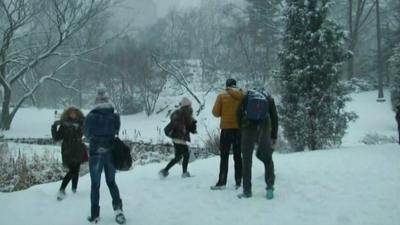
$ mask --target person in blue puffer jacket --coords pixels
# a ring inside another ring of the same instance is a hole
[[[120,118],[118,114],[114,112],[114,105],[110,102],[105,87],[98,88],[94,109],[89,112],[84,121],[84,135],[90,140],[89,155],[89,166],[91,181],[91,214],[88,220],[93,223],[97,223],[99,220],[100,207],[99,202],[101,174],[104,168],[106,182],[111,194],[113,207],[115,214],[115,219],[117,223],[124,224],[126,220],[122,210],[122,202],[118,187],[115,181],[115,175],[116,171],[112,159],[111,149],[115,136],[118,135],[120,127]]]

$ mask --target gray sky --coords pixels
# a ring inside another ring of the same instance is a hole
[[[121,25],[131,23],[136,27],[145,26],[154,23],[157,19],[162,17],[166,15],[169,10],[173,9],[182,10],[190,8],[199,6],[202,0],[120,0],[122,1],[119,6],[115,10],[114,24]],[[234,2],[234,3],[243,4],[244,0],[215,0],[217,1]]]

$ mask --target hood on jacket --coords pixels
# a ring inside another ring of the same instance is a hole
[[[102,103],[96,104],[92,110],[90,111],[103,114],[108,113],[113,113],[114,111],[114,105],[112,103],[106,102],[107,103]]]
[[[71,106],[71,107],[66,108],[63,112],[61,116],[61,121],[66,121],[70,120],[69,115],[72,111],[73,112],[75,113],[77,117],[76,120],[83,120],[84,118],[84,113],[83,115],[82,111],[75,107]]]
[[[244,94],[241,89],[234,87],[228,87],[230,88],[226,88],[226,92],[235,99],[240,101],[244,95]]]

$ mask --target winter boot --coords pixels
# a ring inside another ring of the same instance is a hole
[[[161,179],[162,179],[166,178],[169,174],[167,170],[163,169],[159,171],[159,175]]]
[[[114,211],[115,215],[115,221],[119,224],[124,224],[126,223],[126,219],[124,215],[122,210],[120,209]]]
[[[275,190],[272,188],[267,188],[266,198],[269,200],[273,199],[274,195],[273,191]]]
[[[188,172],[183,172],[181,176],[182,178],[186,178],[191,177],[190,173]]]
[[[252,197],[252,193],[250,192],[244,192],[236,196],[240,199],[243,198],[248,198]]]
[[[215,185],[210,187],[211,190],[222,190],[226,188],[226,185],[221,183],[221,182],[218,181]]]
[[[66,193],[65,195],[65,191],[66,190],[60,189],[58,193],[57,198],[58,201],[62,201],[65,197]]]
[[[94,224],[98,223],[100,219],[99,217],[99,213],[100,207],[92,207],[91,210],[91,216],[90,216],[87,218],[89,222]]]
[[[241,180],[237,180],[235,186],[235,190],[238,190],[241,186]]]

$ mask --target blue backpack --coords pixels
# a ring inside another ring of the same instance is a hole
[[[265,94],[261,92],[254,90],[250,90],[248,91],[247,92],[247,104],[245,108],[245,117],[246,119],[255,123],[259,123],[264,121],[269,118],[269,105],[268,96]]]

